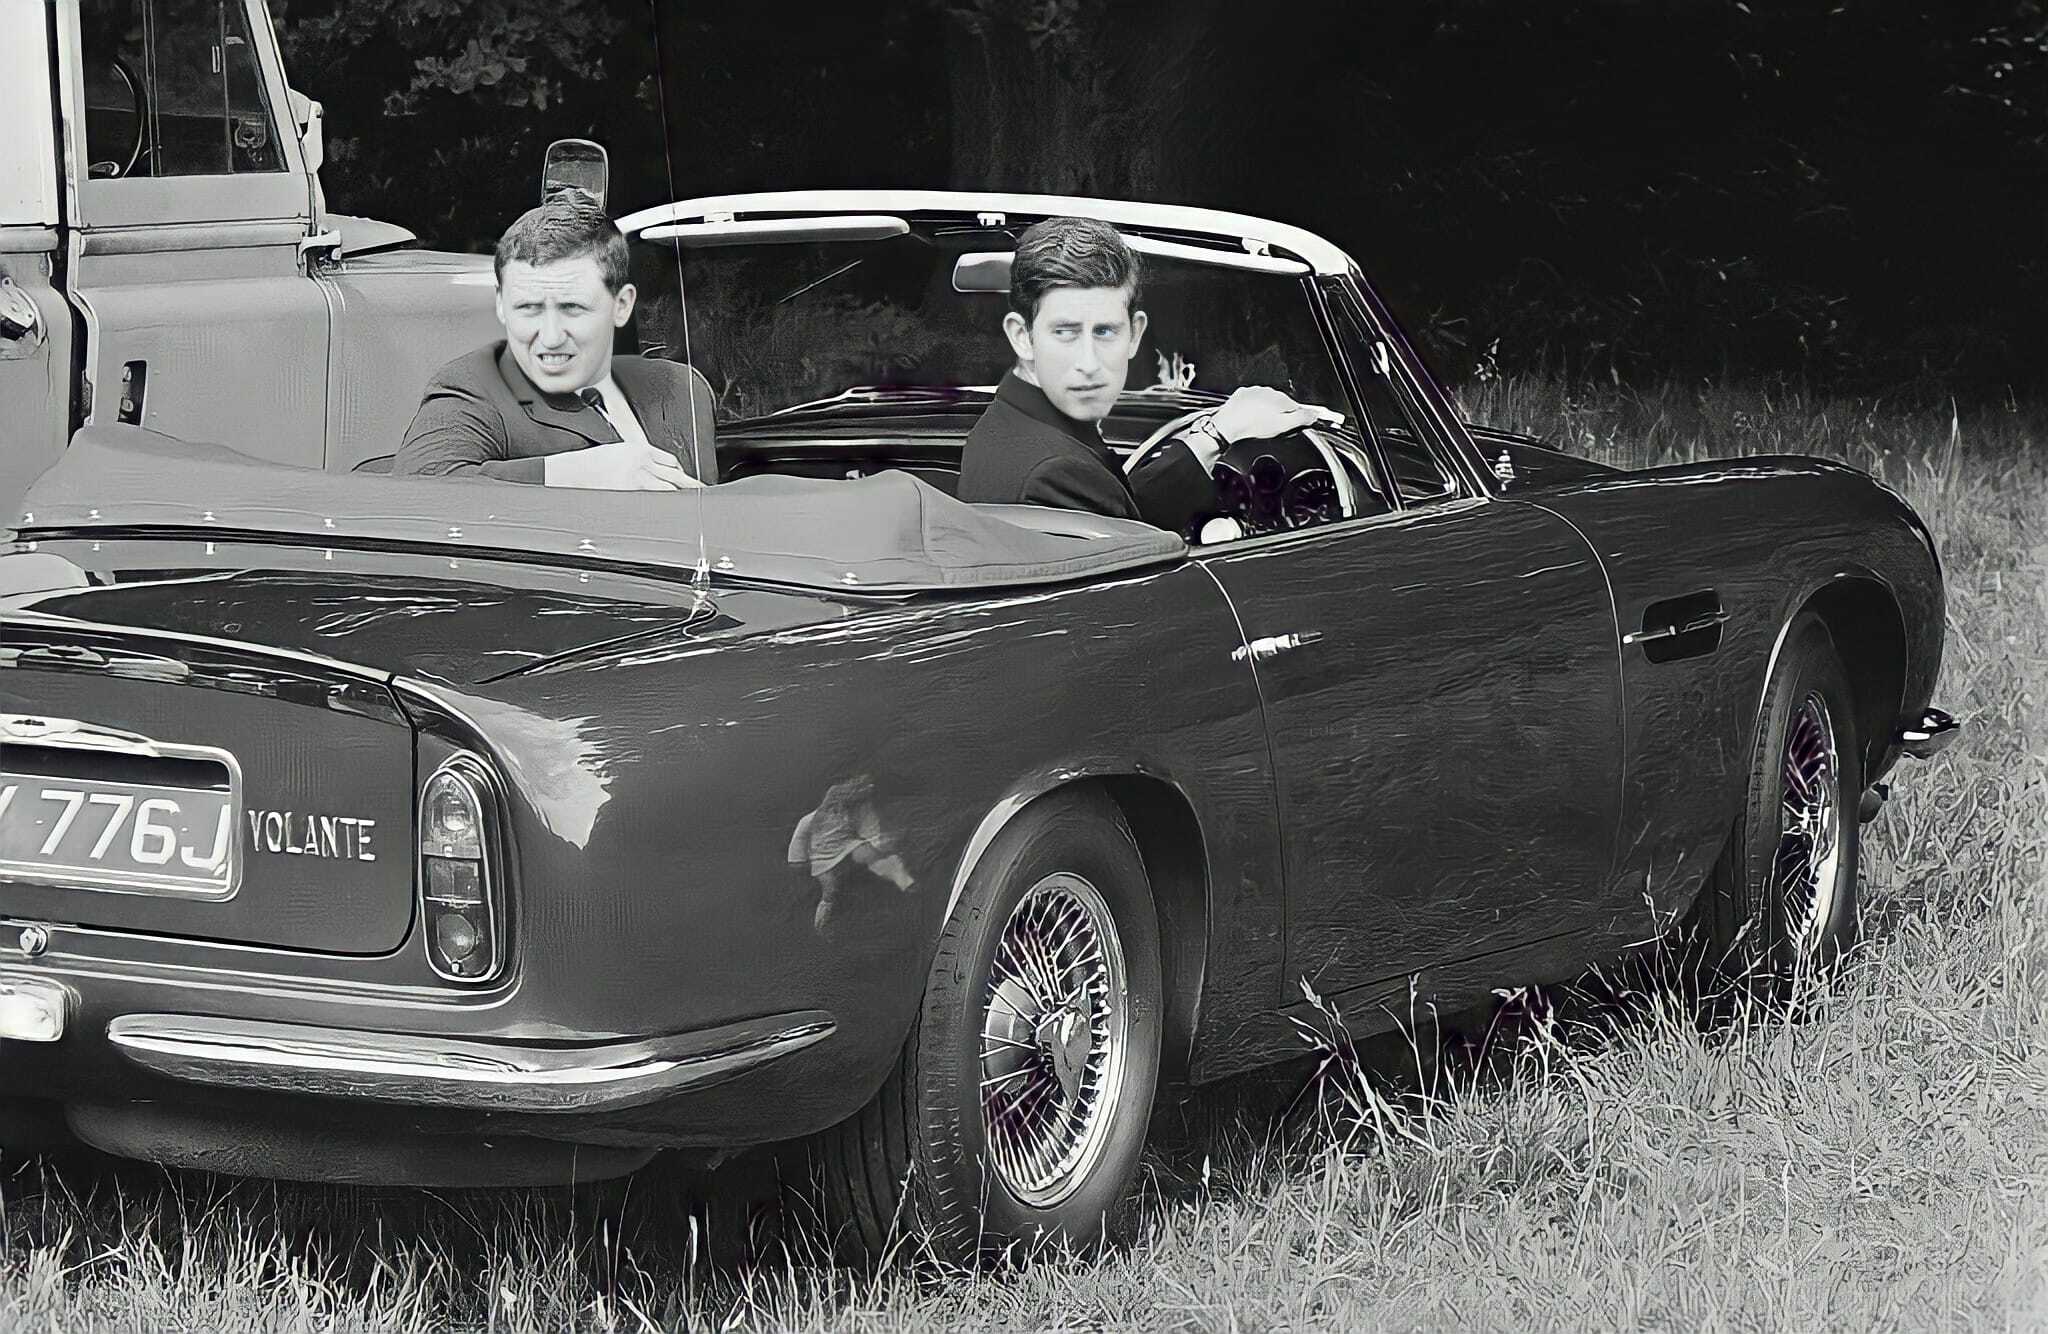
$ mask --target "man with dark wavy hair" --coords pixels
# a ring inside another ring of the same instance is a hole
[[[1318,414],[1275,389],[1248,385],[1142,461],[1127,478],[1102,438],[1099,423],[1115,408],[1148,321],[1137,303],[1143,277],[1140,259],[1113,226],[1089,218],[1053,217],[1032,225],[1020,235],[1011,268],[1010,309],[1002,324],[1016,362],[964,444],[957,495],[970,502],[1039,504],[1136,519],[1182,533],[1216,505],[1210,471],[1222,449],[1237,439],[1272,437],[1312,423]]]
[[[434,375],[395,459],[393,472],[429,475],[466,475],[566,487],[673,490],[716,481],[711,391],[701,375],[684,364],[613,354],[613,334],[631,318],[637,291],[628,278],[628,242],[599,206],[581,191],[565,190],[518,218],[504,234],[495,250],[496,307],[506,338],[453,360]]]

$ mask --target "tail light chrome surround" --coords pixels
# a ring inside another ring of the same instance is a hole
[[[475,754],[460,751],[440,764],[419,790],[417,881],[423,939],[430,964],[439,977],[457,983],[480,983],[496,979],[505,963],[501,806],[490,770]]]

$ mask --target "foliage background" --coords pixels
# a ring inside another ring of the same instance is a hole
[[[1782,375],[1860,391],[2001,398],[2044,385],[2037,320],[2048,305],[2048,5],[2042,0],[1547,0],[1426,0],[1371,5],[1269,0],[1253,8],[1214,0],[872,0],[815,11],[670,0],[279,0],[280,30],[295,83],[328,106],[327,195],[336,207],[402,221],[435,245],[481,249],[532,198],[546,141],[585,134],[609,145],[619,206],[725,190],[862,184],[1055,190],[1227,206],[1308,225],[1356,254],[1456,380],[1479,366],[1579,374]]]

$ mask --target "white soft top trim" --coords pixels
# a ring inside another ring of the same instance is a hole
[[[1248,241],[1291,252],[1325,275],[1342,275],[1353,267],[1342,249],[1306,229],[1248,215],[1190,206],[1045,195],[949,191],[883,190],[816,190],[750,193],[697,198],[640,210],[618,220],[618,226],[630,236],[655,225],[754,214],[919,214],[972,215],[994,213],[1032,218],[1066,215],[1094,218],[1116,226],[1194,233],[1238,244]]]

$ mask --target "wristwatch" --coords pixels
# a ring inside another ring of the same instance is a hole
[[[1218,454],[1229,447],[1230,442],[1216,425],[1213,414],[1204,414],[1189,425],[1189,433],[1200,433],[1206,435],[1215,442]]]

